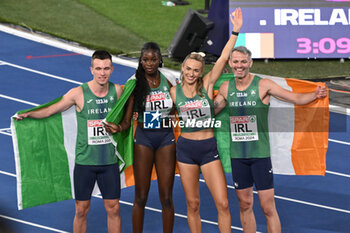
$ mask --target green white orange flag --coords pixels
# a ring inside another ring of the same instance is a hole
[[[17,190],[18,208],[22,209],[39,205],[70,199],[74,199],[73,172],[75,157],[75,146],[77,131],[76,115],[74,106],[66,111],[43,119],[36,119],[26,118],[20,121],[16,121],[15,116],[11,117],[11,127],[16,167],[17,181]],[[119,166],[121,173],[121,187],[123,188],[134,184],[132,167],[133,155],[133,127],[130,127],[127,131],[113,135],[109,135],[117,149],[116,154],[119,159]],[[136,84],[134,76],[125,83],[123,94],[106,117],[106,121],[117,123],[123,118],[125,105]],[[59,101],[63,97],[60,97],[48,103],[31,109],[20,111],[17,114],[49,106]],[[176,84],[176,77],[169,71],[161,69],[172,84]],[[97,194],[99,191],[96,184],[93,194]]]
[[[132,168],[133,158],[133,123],[131,120],[131,127],[127,130],[117,134],[110,135],[112,142],[117,149],[118,153],[121,154],[124,159],[123,173],[121,171],[121,187],[127,187],[133,185],[134,181]],[[136,80],[134,76],[128,80],[124,86],[123,96],[118,100],[116,104],[108,114],[105,120],[108,122],[112,122],[116,124],[120,123],[123,118],[125,108],[124,107],[126,103],[134,89],[136,84]]]
[[[75,111],[74,107],[62,113],[54,115],[48,118],[38,120],[27,118],[17,122],[13,116],[11,119],[11,126],[12,136],[16,166],[17,182],[17,192],[18,208],[22,209],[38,205],[64,200],[70,199],[74,196],[72,183],[72,175],[74,163],[74,150],[72,143],[75,143],[74,132],[76,137],[76,130]],[[59,101],[61,97],[46,104],[37,107],[30,110],[33,110],[46,107]],[[17,113],[19,114],[29,110],[25,110]]]
[[[64,112],[44,119],[34,119],[26,118],[17,122],[13,116],[11,120],[11,127],[16,166],[17,184],[18,208],[22,209],[30,207],[74,198],[74,191],[72,178],[75,156],[76,124],[75,109],[73,107]],[[326,154],[328,146],[328,122],[329,118],[328,105],[328,98],[320,99],[305,106],[295,106],[272,98],[269,119],[271,154],[274,172],[278,174],[317,175],[324,175],[326,167]],[[116,155],[120,158],[121,180],[122,187],[126,187],[134,184],[132,167],[133,153],[132,126],[125,132],[113,135],[113,140],[117,149]],[[125,85],[123,94],[106,118],[110,122],[119,123],[124,114],[124,106],[135,86],[135,78],[130,78]],[[231,171],[229,149],[230,135],[228,131],[215,129],[215,133],[218,141],[218,149],[226,173]],[[285,79],[269,77],[283,87],[296,92],[309,92],[314,91],[318,83],[289,79]],[[222,127],[228,129],[227,110],[227,108],[215,118],[222,121]],[[230,75],[222,75],[215,86],[216,91],[222,82],[234,77]],[[60,97],[47,104],[39,106],[30,110],[42,108],[55,103],[61,99]],[[278,111],[285,107],[288,111]],[[19,114],[29,110],[17,112]],[[176,79],[170,81],[174,84]]]
[[[270,101],[269,120],[269,130],[271,157],[274,174],[299,175],[325,175],[326,167],[326,154],[328,147],[329,100],[328,97],[316,100],[307,105],[299,106],[284,102],[271,97]],[[218,143],[219,154],[222,161],[225,172],[231,172],[230,157],[230,151],[229,147],[231,138],[228,130],[221,129],[229,129],[228,114],[228,106],[216,117],[216,120],[221,120],[223,126],[219,129],[215,129],[215,133]],[[263,78],[268,78],[274,81],[282,87],[291,91],[300,93],[313,92],[318,85],[325,85],[322,83],[317,83],[293,79],[280,78],[268,76],[260,76]],[[214,89],[218,90],[222,82],[233,78],[233,74],[223,74],[216,83]]]
[[[35,206],[74,198],[73,175],[73,171],[75,159],[75,146],[77,131],[76,115],[74,106],[64,112],[59,113],[44,119],[34,119],[26,118],[20,121],[16,121],[15,117],[11,117],[11,127],[16,167],[17,181],[17,190],[18,208],[22,209]],[[119,165],[121,172],[127,166],[129,166],[132,160],[132,134],[130,144],[125,144],[126,140],[123,136],[116,139],[121,141],[120,145],[124,148],[117,147],[121,152],[116,151],[116,154],[119,158]],[[123,106],[128,99],[128,95],[122,95],[114,109],[117,108],[121,110],[113,115],[118,119],[123,113]],[[24,110],[17,113],[18,114],[28,111],[46,107],[59,101],[63,97],[60,97],[46,104],[28,110]],[[121,179],[122,187],[125,187],[124,174],[122,172]],[[99,192],[96,185],[94,195]],[[128,88],[126,88],[126,93],[128,93]],[[126,131],[125,135],[129,134]]]

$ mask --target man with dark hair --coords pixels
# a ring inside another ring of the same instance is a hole
[[[263,79],[249,72],[253,62],[251,58],[251,53],[246,47],[240,46],[233,49],[230,56],[229,64],[234,74],[234,78],[228,81],[223,82],[215,99],[214,104],[216,114],[222,110],[228,102],[229,108],[229,114],[231,138],[230,148],[232,175],[237,196],[239,201],[241,223],[245,233],[249,233],[256,232],[256,223],[253,208],[253,184],[255,184],[258,194],[261,207],[265,215],[267,222],[267,228],[269,233],[281,233],[281,226],[278,214],[275,205],[273,179],[273,174],[270,156],[270,150],[268,126],[268,114],[270,98],[272,96],[280,100],[300,105],[305,105],[319,98],[324,98],[327,94],[327,90],[325,86],[318,86],[314,92],[306,93],[294,93],[281,87],[271,80],[267,79]],[[242,129],[242,121],[247,122],[244,129]],[[250,132],[248,137],[246,132]]]
[[[59,102],[44,108],[28,112],[18,115],[17,119],[20,120],[27,117],[32,118],[45,118],[57,113],[64,111],[75,105],[76,111],[78,132],[77,136],[75,153],[76,153],[74,173],[74,188],[76,203],[75,205],[76,209],[73,227],[73,233],[82,233],[86,232],[87,224],[87,216],[90,206],[91,195],[96,181],[100,189],[103,198],[108,220],[108,232],[113,233],[121,233],[120,207],[119,203],[120,195],[120,174],[118,164],[118,159],[115,153],[115,149],[104,129],[102,121],[115,104],[121,95],[123,91],[120,85],[109,82],[109,78],[113,71],[112,58],[110,54],[104,50],[96,50],[92,56],[92,60],[90,69],[93,76],[92,80],[68,91]],[[97,133],[99,139],[96,140]]]

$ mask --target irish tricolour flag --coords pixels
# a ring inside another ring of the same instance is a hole
[[[11,124],[12,136],[15,156],[17,179],[17,186],[18,208],[22,209],[43,204],[65,200],[74,198],[73,175],[73,171],[75,159],[75,146],[77,131],[77,126],[74,106],[66,111],[44,119],[34,119],[26,118],[20,121],[16,121],[15,117],[12,117]],[[121,172],[126,167],[130,166],[132,162],[132,128],[114,137],[114,143],[118,149],[115,155],[119,157],[119,165]],[[127,100],[135,85],[135,80],[131,80],[125,86],[124,93],[107,117],[107,121],[118,123],[121,119],[124,111],[123,107]],[[46,107],[59,101],[63,97],[60,97],[46,104],[31,109],[18,112],[18,114],[28,111]],[[121,183],[122,187],[126,187],[127,183],[124,171],[121,174]],[[95,188],[94,193],[99,192]]]
[[[22,209],[43,204],[74,198],[74,191],[72,177],[75,155],[76,128],[75,109],[71,108],[63,113],[54,115],[45,119],[24,119],[18,122],[12,117],[11,126],[16,163],[18,208]],[[281,174],[312,175],[324,175],[326,167],[326,153],[328,146],[328,97],[313,102],[305,107],[291,105],[272,98],[269,118],[271,152],[274,172]],[[132,166],[133,154],[132,127],[125,132],[113,135],[113,140],[117,149],[116,156],[120,157],[121,180],[122,188],[134,184]],[[123,95],[105,119],[110,122],[119,123],[124,113],[124,106],[135,86],[135,78],[130,78],[125,85]],[[218,141],[218,148],[225,172],[230,172],[229,140],[231,140],[229,131],[217,129],[215,133]],[[313,92],[318,84],[310,82],[288,79],[269,77],[283,87],[295,92]],[[223,129],[229,129],[228,121],[227,108],[216,119],[221,120]],[[223,81],[233,78],[232,74],[221,76],[215,86],[216,91]],[[49,103],[33,109],[46,107],[60,100],[59,98]],[[174,80],[170,81],[175,84]]]
[[[328,146],[329,101],[328,97],[316,100],[309,104],[304,106],[299,106],[281,101],[271,97],[270,102],[269,119],[269,131],[271,155],[274,174],[299,175],[325,175],[326,167],[326,154]],[[231,172],[230,157],[230,150],[229,148],[231,136],[228,130],[229,126],[228,106],[215,118],[222,121],[222,128],[215,129],[215,133],[218,143],[219,154],[223,164],[225,172]],[[317,83],[293,79],[281,78],[259,75],[263,78],[267,78],[271,79],[284,88],[294,92],[303,93],[315,91],[317,85],[325,85],[322,83]],[[214,89],[218,90],[222,82],[234,78],[232,74],[223,74],[215,85]]]
[[[240,33],[239,35],[235,46],[246,46],[252,52],[253,56],[253,58],[273,58],[275,57],[274,52],[274,34],[272,33]]]
[[[74,198],[73,176],[73,172],[75,157],[75,146],[77,131],[77,126],[74,106],[63,113],[57,114],[45,119],[34,119],[26,118],[18,122],[13,116],[11,120],[11,127],[15,158],[16,165],[18,208],[22,209],[35,206]],[[119,166],[121,173],[121,184],[122,188],[134,185],[132,164],[133,158],[133,126],[124,132],[112,135],[109,135],[116,148],[116,154],[119,158]],[[134,75],[125,83],[123,94],[106,117],[106,121],[118,124],[122,120],[124,113],[124,107],[136,84]],[[167,70],[160,68],[161,71],[174,86],[176,83],[176,78],[174,74]],[[59,101],[63,97],[60,97],[49,103],[28,110],[24,110],[17,113],[18,114],[28,111],[46,107]],[[97,185],[94,194],[98,192]],[[152,179],[156,178],[153,174]]]

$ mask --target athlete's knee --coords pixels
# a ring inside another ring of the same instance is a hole
[[[187,203],[187,208],[189,212],[199,212],[200,208],[200,199],[198,198],[193,198],[195,199],[191,199],[186,201]]]
[[[239,198],[239,203],[240,209],[241,211],[245,211],[252,210],[253,206],[253,198],[252,198],[246,197],[248,198]]]
[[[105,202],[105,209],[107,213],[108,216],[120,216],[120,205],[118,201],[109,201]]]
[[[160,197],[161,204],[163,209],[173,208],[173,200],[171,195],[167,195],[167,196]]]
[[[89,213],[90,206],[88,205],[76,205],[75,210],[75,214],[76,218],[82,219],[86,219],[87,217],[88,211]]]
[[[226,200],[222,199],[223,200],[219,200],[216,205],[218,212],[228,212],[229,210],[229,204],[227,198]]]
[[[272,217],[276,215],[277,213],[277,212],[276,208],[274,204],[263,204],[262,202],[261,207],[263,212],[266,217]]]
[[[261,194],[263,193],[259,193],[260,204],[261,208],[264,213],[266,217],[272,217],[278,214],[276,209],[274,197],[274,193],[270,191],[268,191],[264,193],[264,195]]]
[[[147,200],[148,196],[146,193],[142,193],[144,194],[138,194],[136,195],[135,193],[134,206],[142,207],[143,209],[146,205]]]

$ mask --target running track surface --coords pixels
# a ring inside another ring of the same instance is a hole
[[[0,107],[1,111],[0,118],[0,182],[2,186],[0,193],[0,219],[14,228],[17,233],[72,232],[72,222],[74,215],[74,201],[70,200],[31,208],[19,211],[17,208],[15,168],[10,129],[10,117],[19,110],[31,108],[36,104],[42,104],[62,95],[80,83],[88,81],[92,78],[89,68],[91,51],[73,49],[66,50],[36,42],[6,33],[0,31]],[[350,232],[350,153],[349,155],[350,137],[349,116],[331,112],[330,119],[329,149],[327,155],[327,171],[326,176],[289,176],[275,175],[276,204],[282,222],[282,233],[321,233]],[[162,232],[161,212],[156,180],[152,184],[145,214],[144,233]],[[200,182],[201,203],[202,232],[218,232],[216,210],[210,194],[204,183]],[[186,206],[184,194],[179,177],[176,175],[174,189],[175,218],[174,233],[189,232],[186,217]],[[88,232],[95,233],[107,232],[106,223],[106,215],[101,198],[97,196],[92,198],[92,203],[88,218]],[[122,232],[132,232],[131,213],[134,194],[134,187],[122,189],[121,200]],[[238,204],[232,184],[231,174],[227,174],[229,200],[232,219],[232,232],[242,232],[240,225]],[[111,77],[112,82],[123,84],[135,71],[135,63],[130,62],[130,66],[115,64],[115,70]],[[258,232],[267,232],[265,219],[258,203],[259,201],[255,193],[254,198],[255,203],[254,207]]]

